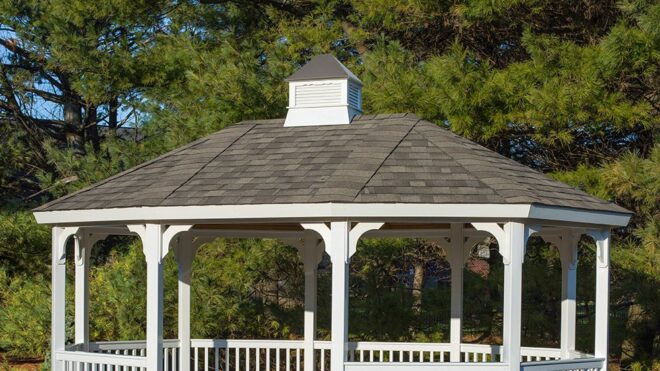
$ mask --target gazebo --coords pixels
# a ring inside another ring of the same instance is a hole
[[[34,210],[38,223],[52,225],[52,370],[244,370],[350,371],[359,370],[606,370],[608,342],[608,284],[610,229],[627,225],[631,212],[547,177],[434,124],[410,114],[361,115],[361,81],[332,56],[324,55],[315,58],[289,78],[289,103],[287,119],[244,121]],[[190,289],[191,265],[198,247],[218,237],[277,238],[298,249],[305,273],[304,340],[278,340],[190,339]],[[451,266],[450,343],[348,342],[348,266],[360,237],[418,237],[432,239],[444,248]],[[88,326],[88,279],[90,252],[96,242],[114,234],[140,236],[147,265],[146,340],[103,342],[90,342]],[[562,264],[561,345],[559,349],[522,347],[521,338],[522,266],[528,238],[535,233],[558,248]],[[472,247],[490,235],[496,239],[504,265],[503,345],[462,344],[463,267]],[[575,350],[576,308],[576,272],[578,241],[586,233],[597,245],[594,355]],[[332,265],[331,341],[316,341],[316,305],[317,269],[324,252],[329,255]],[[163,339],[163,258],[172,251],[178,264],[178,339]],[[65,331],[65,271],[66,247],[72,245],[75,251],[75,342],[67,345]]]

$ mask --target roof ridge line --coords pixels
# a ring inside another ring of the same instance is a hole
[[[97,188],[115,179],[132,173],[160,160],[208,141],[210,136],[214,134],[214,133],[162,154],[152,159],[136,165],[130,168],[108,177],[76,191],[41,205],[35,208],[34,211],[49,207],[53,203],[62,201]]]
[[[484,185],[487,188],[492,190],[496,194],[500,197],[507,201],[507,197],[499,193],[499,191],[493,188],[480,180],[473,172],[464,165],[458,162],[459,160],[455,158],[451,152],[447,151],[430,138],[426,137],[429,142],[434,146],[451,158],[451,159],[468,173],[474,177],[479,183]],[[516,161],[500,154],[497,152],[481,145],[475,142],[469,141],[472,143],[482,147],[506,159],[514,162],[518,165],[522,165]],[[452,135],[454,135],[464,139],[468,139],[455,133],[448,129],[443,128],[435,124],[431,123],[432,124]],[[532,191],[527,185],[519,183],[515,183],[525,187],[525,190],[528,192]],[[528,167],[524,168],[531,170],[535,170]],[[539,197],[534,196],[535,200]],[[538,199],[537,201],[532,201],[539,203]]]
[[[194,177],[198,174],[212,162],[224,153],[228,149],[233,145],[256,127],[257,123],[251,123],[251,127],[243,133],[237,137],[221,151],[207,162],[191,175],[183,182],[173,190],[165,196],[159,204],[159,206],[173,194],[178,190],[185,185]]]
[[[417,124],[422,120],[418,118],[417,120],[402,137],[399,141],[390,151],[384,158],[378,166],[367,180],[359,190],[353,198],[354,203],[357,198],[367,186],[369,183],[378,172],[384,164],[398,147],[410,134]]]

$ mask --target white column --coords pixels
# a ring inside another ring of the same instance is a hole
[[[162,347],[163,341],[163,271],[161,251],[162,247],[162,239],[161,226],[154,224],[146,224],[146,238],[143,242],[145,249],[145,253],[147,264],[147,319],[146,338],[147,368],[151,371],[159,371],[163,369],[163,351]]]
[[[51,326],[51,361],[52,369],[60,371],[64,369],[63,363],[56,361],[56,352],[64,350],[66,333],[65,324],[65,309],[66,304],[65,299],[66,263],[64,252],[66,242],[66,238],[62,238],[64,234],[64,228],[54,227],[52,230],[52,276],[51,291],[52,295]]]
[[[331,251],[332,267],[332,284],[331,297],[332,301],[331,320],[331,370],[336,371],[343,371],[347,353],[348,331],[348,302],[349,256],[349,231],[350,227],[349,222],[332,222],[330,229],[330,241],[326,247]]]
[[[163,227],[158,224],[147,224],[145,225],[128,225],[129,229],[139,235],[142,241],[143,251],[145,255],[147,266],[147,306],[146,347],[147,371],[163,371],[163,365],[163,272],[162,259],[164,256],[163,247]]]
[[[504,241],[497,241],[502,245],[504,261],[504,297],[503,320],[503,342],[502,361],[509,364],[510,370],[520,370],[521,356],[521,315],[522,307],[521,303],[522,293],[522,266],[527,238],[526,228],[524,224],[513,222],[507,222],[504,227],[505,236]]]
[[[184,233],[179,238],[179,242],[174,251],[178,267],[178,327],[179,349],[179,371],[189,371],[191,363],[191,339],[190,332],[191,290],[190,281],[191,283],[192,264],[197,250],[197,246],[193,246],[191,233]]]
[[[303,244],[300,253],[304,266],[305,287],[304,304],[304,371],[315,371],[315,360],[314,343],[316,335],[316,329],[317,323],[316,319],[317,305],[317,281],[318,265],[322,257],[323,250],[319,245],[318,237],[311,231],[305,231]]]
[[[563,235],[560,240],[556,244],[560,252],[562,267],[562,291],[561,314],[561,328],[560,343],[562,359],[570,359],[575,349],[576,321],[576,302],[577,280],[577,253],[578,249],[579,235],[570,232]]]
[[[75,313],[75,344],[82,344],[83,351],[89,351],[89,277],[91,250],[96,242],[106,237],[106,234],[102,234],[85,232],[78,232],[75,237]]]
[[[595,333],[595,344],[594,348],[596,357],[605,359],[603,370],[607,371],[608,345],[609,300],[609,279],[610,239],[609,230],[602,230],[598,231],[590,231],[589,234],[595,239],[597,247],[596,272]]]
[[[451,306],[450,329],[450,362],[460,362],[461,353],[462,327],[463,305],[463,275],[465,258],[464,255],[464,244],[463,223],[452,223],[450,228],[450,247],[448,255],[451,271]]]
[[[89,351],[89,288],[88,281],[90,266],[91,247],[86,242],[83,235],[78,235],[75,239],[75,318],[75,344],[82,344],[83,351]]]
[[[317,232],[322,238],[332,262],[332,283],[331,332],[331,371],[344,371],[347,354],[348,330],[348,281],[350,257],[355,253],[358,240],[364,233],[381,227],[384,223],[359,223],[352,227],[350,221],[330,222],[330,228],[324,223],[302,223],[303,228]]]

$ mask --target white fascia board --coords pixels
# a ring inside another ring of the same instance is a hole
[[[505,205],[499,204],[412,204],[382,203],[368,204],[328,203],[308,204],[223,205],[219,206],[169,206],[76,210],[34,212],[38,224],[64,225],[71,224],[75,225],[108,223],[145,222],[168,222],[239,221],[254,220],[271,221],[294,220],[300,221],[309,220],[353,219],[396,220],[415,219],[465,219],[466,221],[488,219],[499,221],[527,219],[581,223],[595,225],[622,226],[626,225],[630,216],[626,214],[621,214],[562,208],[552,208],[526,204]]]
[[[572,223],[576,223],[602,225],[617,227],[622,227],[627,225],[631,217],[631,214],[617,213],[602,211],[596,211],[580,209],[573,209],[540,205],[532,205],[530,209],[529,219],[544,220],[552,220]]]

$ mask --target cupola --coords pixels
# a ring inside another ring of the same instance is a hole
[[[289,84],[289,106],[284,126],[290,127],[297,126],[336,125],[349,124],[354,116],[361,113],[362,83],[355,75],[332,55],[326,54],[315,57],[286,80]]]

